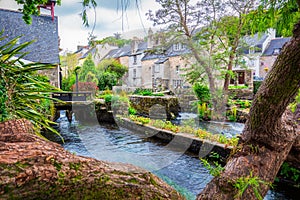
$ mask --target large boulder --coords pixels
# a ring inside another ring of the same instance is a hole
[[[21,119],[8,121],[4,123],[0,123],[0,199],[183,199],[183,197],[171,187],[154,175],[147,171],[129,164],[113,163],[101,161],[94,159],[75,155],[65,150],[58,144],[44,140],[33,134],[33,128],[29,121]]]

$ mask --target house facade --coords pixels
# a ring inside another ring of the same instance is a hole
[[[271,40],[268,46],[263,53],[259,60],[260,64],[259,69],[259,73],[262,78],[265,78],[267,74],[271,69],[274,63],[282,49],[285,43],[287,43],[291,38],[287,37],[289,38],[276,38]]]
[[[37,62],[47,64],[51,64],[57,66],[53,69],[40,72],[45,75],[49,78],[51,84],[57,87],[61,87],[61,76],[59,64],[60,64],[59,55],[59,48],[58,25],[58,19],[56,16],[52,21],[52,16],[48,15],[32,16],[32,24],[29,25],[24,22],[22,13],[17,11],[2,9],[0,9],[0,30],[5,30],[2,36],[6,37],[5,39],[0,41],[0,45],[4,44],[8,41],[18,36],[22,36],[19,41],[19,44],[30,41],[34,41],[33,43],[27,46],[24,50],[24,52],[28,52],[28,54],[22,58],[29,62]]]
[[[233,71],[236,76],[231,80],[230,84],[237,85],[247,85],[251,88],[253,84],[253,79],[256,77],[261,77],[262,75],[260,72],[260,57],[267,47],[272,39],[276,38],[276,31],[273,29],[269,29],[264,33],[257,33],[250,36],[246,36],[242,38],[241,43],[239,50],[242,51],[240,58],[238,58],[239,62],[233,67]]]

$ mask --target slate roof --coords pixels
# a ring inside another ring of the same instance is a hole
[[[274,50],[276,49],[280,49],[281,50],[283,46],[286,42],[290,41],[291,38],[289,37],[287,38],[278,38],[272,39],[268,46],[263,53],[263,56],[270,56],[274,54]]]
[[[245,44],[242,44],[244,50],[242,51],[246,54],[249,54],[249,47],[255,47],[255,52],[259,52],[259,48],[261,52],[262,46],[263,44],[268,37],[268,34],[264,33],[257,33],[252,36],[245,36],[242,38],[242,42]]]
[[[49,15],[32,16],[32,25],[26,25],[22,18],[23,14],[20,12],[10,10],[2,9],[0,7],[0,30],[4,30],[4,34],[1,36],[6,36],[7,38],[0,41],[0,45],[4,45],[7,41],[19,36],[23,35],[20,39],[20,44],[28,41],[35,40],[35,42],[25,48],[23,52],[30,52],[23,59],[34,62],[38,62],[50,64],[59,64],[59,48],[58,25],[58,19],[56,16],[53,22],[52,17]]]
[[[141,60],[143,61],[146,60],[159,59],[167,57],[166,56],[166,55],[162,53],[160,54],[147,52]]]
[[[96,48],[94,47],[90,49],[79,58],[80,59],[84,59],[85,58],[90,54],[94,55],[96,52]]]
[[[117,58],[121,57],[128,56],[130,55],[131,47],[130,45],[126,45],[121,48],[111,50],[104,58]]]
[[[181,48],[180,50],[174,50],[174,48],[172,44],[171,47],[167,49],[166,53],[168,57],[171,57],[183,55],[190,53],[191,53],[190,49],[185,46],[185,48]]]
[[[161,58],[154,63],[155,64],[162,64],[168,60],[170,58],[167,57],[163,57],[165,58]]]

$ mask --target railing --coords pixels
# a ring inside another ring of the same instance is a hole
[[[52,93],[52,97],[63,101],[88,101],[86,100],[90,97],[92,97],[93,92],[54,92],[56,93]]]

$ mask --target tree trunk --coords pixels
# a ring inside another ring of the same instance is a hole
[[[0,199],[184,199],[176,191],[151,173],[137,167],[127,164],[115,163],[111,163],[74,155],[66,151],[59,145],[42,139],[33,134],[28,134],[32,131],[29,120],[16,120],[0,123]]]
[[[248,185],[243,192],[238,190],[236,185],[237,181],[247,183],[246,178],[257,177],[259,184],[258,191],[261,196],[265,196],[269,188],[268,184],[273,182],[280,167],[287,157],[298,136],[297,129],[296,119],[291,117],[290,111],[285,109],[294,98],[300,87],[300,23],[295,25],[293,37],[289,43],[283,48],[282,52],[278,57],[267,77],[260,88],[259,92],[256,95],[250,110],[250,115],[240,139],[240,143],[235,152],[228,161],[224,170],[219,177],[215,177],[198,196],[198,199],[220,199],[224,200],[228,199],[256,199],[254,185]],[[239,191],[243,195],[238,195]]]

